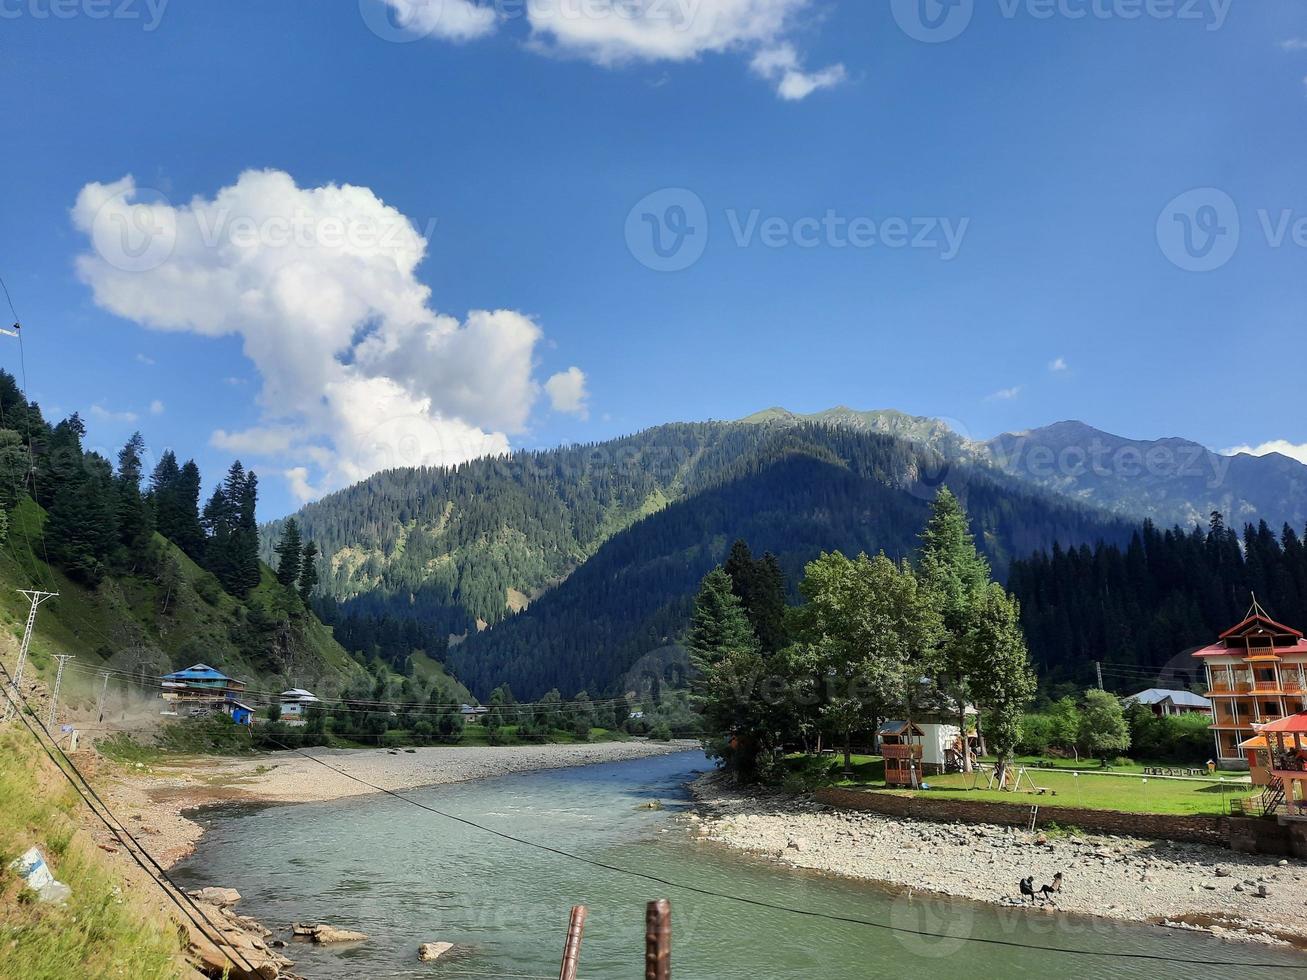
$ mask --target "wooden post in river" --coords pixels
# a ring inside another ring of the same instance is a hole
[[[646,953],[645,980],[670,980],[671,930],[671,913],[669,900],[664,899],[648,902],[646,914]]]
[[[576,980],[577,976],[584,927],[588,909],[584,906],[579,905],[572,908],[559,977],[559,980]]]

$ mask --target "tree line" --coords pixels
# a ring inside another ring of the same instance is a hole
[[[1206,528],[1160,530],[1149,521],[1133,533],[1124,548],[1112,543],[1064,549],[1058,546],[1013,563],[1007,584],[1022,605],[1022,622],[1034,660],[1047,684],[1084,683],[1092,674],[1091,661],[1104,662],[1105,682],[1125,693],[1150,686],[1147,672],[1170,666],[1163,680],[1169,687],[1201,682],[1200,670],[1183,654],[1194,647],[1213,642],[1221,632],[1242,620],[1254,593],[1273,617],[1300,629],[1307,628],[1307,547],[1302,536],[1286,524],[1277,536],[1264,521],[1245,525],[1241,534],[1228,526],[1222,513],[1213,512]]]
[[[871,735],[890,714],[910,721],[930,703],[958,713],[961,731],[967,731],[965,705],[973,702],[984,712],[984,734],[998,753],[1002,772],[1020,737],[1022,716],[1034,692],[1034,679],[1021,629],[1019,603],[991,578],[988,561],[977,551],[963,506],[946,487],[935,497],[915,561],[863,554],[851,559],[838,552],[824,553],[806,565],[798,589],[802,602],[786,608],[784,584],[773,555],[754,559],[744,543],[735,544],[727,561],[706,576],[695,599],[687,643],[697,675],[692,686],[702,708],[709,750],[743,781],[776,778],[783,752],[831,737],[842,745],[846,769],[850,768],[853,739]]]

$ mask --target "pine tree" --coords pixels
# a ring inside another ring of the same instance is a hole
[[[990,579],[989,563],[977,551],[964,508],[947,487],[941,487],[933,502],[931,515],[921,537],[921,580],[940,614],[948,636],[944,650],[944,668],[949,692],[956,703],[960,730],[965,741],[967,729],[966,711],[971,675],[984,667],[972,661],[967,635],[973,624]],[[963,771],[971,772],[970,752],[963,752]]]
[[[275,550],[278,559],[276,571],[277,580],[285,587],[295,589],[300,578],[303,559],[302,544],[298,522],[291,516],[283,525],[281,538]]]
[[[309,541],[305,546],[303,551],[298,586],[298,591],[301,598],[307,606],[317,586],[319,580],[317,568],[318,549],[314,541]],[[437,651],[428,650],[428,655],[437,656]]]
[[[118,454],[115,484],[118,532],[124,553],[122,563],[124,567],[135,568],[144,556],[149,544],[153,530],[150,518],[150,509],[141,493],[142,463],[145,445],[141,432],[135,432]]]

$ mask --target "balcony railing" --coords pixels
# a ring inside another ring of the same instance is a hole
[[[881,748],[882,757],[887,759],[892,758],[900,759],[905,758],[921,758],[922,754],[922,746],[915,745],[883,744]]]

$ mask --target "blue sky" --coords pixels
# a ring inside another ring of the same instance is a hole
[[[52,417],[82,411],[94,446],[113,450],[137,427],[152,448],[196,457],[210,481],[238,454],[261,474],[265,518],[393,460],[594,440],[675,419],[734,418],[773,404],[808,412],[840,403],[944,417],[977,438],[1074,417],[1128,436],[1184,435],[1216,448],[1307,443],[1307,422],[1288,400],[1303,357],[1307,220],[1307,12],[1290,0],[1229,5],[1228,0],[960,0],[966,26],[952,39],[922,41],[915,0],[654,0],[698,20],[645,24],[639,16],[551,13],[549,0],[503,0],[493,8],[399,0],[329,3],[72,0],[54,17],[47,0],[0,2],[3,228],[0,267],[23,322],[30,390]],[[138,267],[106,253],[100,222],[137,219],[141,203],[172,251]],[[386,248],[360,256],[319,240],[325,220],[383,228]],[[303,206],[313,232],[291,259],[268,220]],[[249,243],[232,247],[232,220],[252,222]],[[17,348],[5,344],[0,365],[17,368]]]

